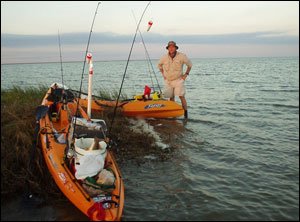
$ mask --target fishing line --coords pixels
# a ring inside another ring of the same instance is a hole
[[[63,90],[64,88],[63,72],[62,59],[61,47],[60,34],[58,29],[58,38],[59,46],[60,58],[61,70],[62,80]]]
[[[86,59],[89,47],[90,41],[91,36],[93,27],[94,25],[94,23],[98,9],[99,6],[101,2],[98,2],[95,12],[93,20],[90,31],[88,41],[84,58],[84,62],[83,66],[81,79],[80,86],[79,95],[77,100],[77,104],[75,116],[74,130],[73,131],[72,139],[74,139],[75,131],[76,127],[76,123],[79,109],[79,101],[81,96],[82,86],[84,75],[85,66],[86,62]]]
[[[155,88],[154,83],[152,78],[150,65],[148,61],[148,59],[145,51],[145,55],[147,62],[147,63],[149,74],[151,81],[153,89],[154,92],[155,90]]]
[[[160,93],[161,95],[162,93],[162,92],[157,78],[155,72],[153,65],[151,61],[151,59],[145,44],[143,36],[140,30],[140,29],[138,30],[143,44],[147,58],[148,64],[149,66],[149,62],[150,63],[152,70],[154,76],[156,80]],[[136,22],[137,22],[136,19],[134,12],[132,11],[133,16]],[[152,76],[150,71],[151,82],[152,80]],[[152,83],[154,89],[154,85],[152,81]]]
[[[142,14],[138,24],[136,28],[135,34],[133,39],[131,47],[127,61],[125,69],[122,80],[118,95],[115,107],[114,106],[114,111],[110,127],[109,134],[110,135],[114,121],[116,113],[116,111],[118,104],[120,96],[124,81],[128,66],[132,51],[136,37],[137,33],[139,29],[140,24],[145,13],[147,9],[151,2],[150,0],[149,2],[146,6]]]
[[[149,73],[149,74],[151,81],[153,90],[155,91],[155,89],[152,77],[149,63],[148,58],[148,57],[144,41],[142,36],[141,33],[140,28],[139,31],[140,35],[145,51],[145,58],[147,62]],[[132,12],[134,19],[137,25],[137,21],[134,13],[132,9]]]

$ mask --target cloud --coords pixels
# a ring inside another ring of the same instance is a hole
[[[163,35],[155,33],[144,33],[144,39],[151,58],[158,58],[166,52],[165,46],[169,40],[173,40],[177,42],[180,51],[187,53],[189,57],[193,58],[218,57],[236,57],[269,56],[299,56],[299,37],[288,35],[283,32],[254,32],[252,33],[222,34],[216,35]],[[58,35],[27,35],[1,34],[1,64],[8,63],[47,62],[55,62],[59,61],[58,40]],[[107,33],[93,33],[91,39],[90,51],[94,54],[96,60],[125,60],[128,56],[133,35],[124,35],[105,32]],[[61,35],[63,61],[83,61],[88,37],[88,33],[67,33]],[[131,59],[145,59],[145,52],[139,35],[138,34]]]
[[[253,44],[286,44],[290,45],[299,44],[299,36],[293,36],[284,34],[284,32],[268,31],[264,32],[240,33],[230,34],[198,35],[163,35],[155,33],[145,33],[143,37],[146,43],[158,43],[165,44],[170,40],[174,40],[181,44]],[[27,35],[5,34],[1,34],[1,45],[5,47],[36,47],[43,46],[58,45],[58,39],[57,35]],[[106,32],[104,33],[92,33],[91,44],[118,44],[125,43],[130,44],[133,38],[133,35],[125,35]],[[64,34],[61,34],[61,41],[62,45],[71,45],[86,44],[88,39],[88,33],[68,33]],[[136,41],[140,41],[139,35]]]

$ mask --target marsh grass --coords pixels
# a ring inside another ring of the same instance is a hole
[[[19,87],[14,87],[11,89],[5,90],[1,90],[1,203],[3,198],[21,194],[30,190],[34,193],[43,194],[43,195],[54,194],[59,195],[53,181],[50,176],[42,159],[41,151],[32,146],[35,124],[35,109],[40,103],[47,89],[48,88],[42,86],[38,88],[33,88],[23,89]],[[34,154],[33,158],[30,157]]]

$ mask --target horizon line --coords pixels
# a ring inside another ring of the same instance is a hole
[[[246,56],[234,57],[230,56],[226,57],[200,57],[194,58],[196,57],[190,57],[190,59],[230,59],[249,58],[278,58],[299,57],[299,55],[295,56],[296,55],[291,55],[289,56]],[[1,63],[1,65],[10,65],[35,64],[41,64],[56,63],[60,63],[60,61],[56,61],[50,62],[50,61],[48,62],[23,62],[25,63],[19,62],[5,63]],[[107,62],[122,61],[126,61],[126,59],[113,59],[109,60],[96,60],[92,62]],[[75,60],[77,61],[65,61],[61,63],[72,63],[85,62],[80,60]],[[129,61],[144,61],[147,59],[133,59]],[[150,60],[157,60],[160,58],[153,58]]]

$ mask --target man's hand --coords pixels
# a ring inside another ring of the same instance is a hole
[[[184,74],[181,78],[184,80],[187,78],[188,74]]]

